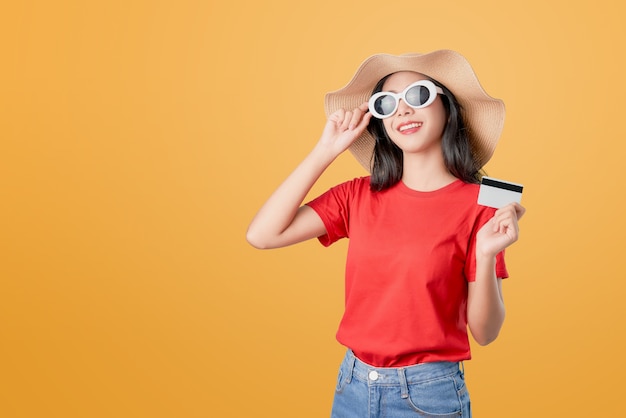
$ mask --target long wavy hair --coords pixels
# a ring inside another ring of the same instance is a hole
[[[452,175],[467,183],[479,183],[482,176],[481,169],[476,163],[471,151],[469,136],[462,115],[462,107],[450,90],[434,79],[429,79],[436,85],[442,89],[444,94],[440,95],[446,112],[447,122],[442,137],[441,143],[443,154],[444,164]],[[388,136],[381,119],[371,118],[368,129],[375,139],[370,185],[372,191],[382,191],[394,185],[401,180],[403,172],[403,152]],[[384,83],[391,74],[379,81],[374,88],[372,94],[380,92]]]

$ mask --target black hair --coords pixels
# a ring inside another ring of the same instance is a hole
[[[430,79],[434,84],[442,89],[444,94],[440,96],[446,112],[447,122],[442,137],[442,147],[444,163],[449,172],[457,178],[467,183],[479,183],[482,176],[481,169],[476,162],[472,153],[469,136],[462,115],[462,108],[453,93],[438,81]],[[372,165],[370,187],[372,191],[382,191],[394,185],[401,180],[403,172],[403,152],[388,136],[381,119],[372,118],[368,126],[368,130],[375,139],[374,152],[372,158]],[[372,94],[380,92],[384,83],[391,74],[380,80],[374,88]]]

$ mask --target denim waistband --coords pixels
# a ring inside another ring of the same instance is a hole
[[[447,376],[454,375],[459,372],[459,362],[442,362],[424,363],[415,365],[400,367],[376,367],[365,363],[358,359],[350,349],[343,360],[347,367],[348,381],[353,377],[370,385],[397,385],[404,386],[408,384],[413,384],[441,378]]]

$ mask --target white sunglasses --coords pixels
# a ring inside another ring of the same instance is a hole
[[[444,94],[443,90],[435,85],[432,81],[426,80],[421,80],[409,85],[402,93],[384,92],[380,92],[373,95],[369,100],[368,106],[371,113],[375,118],[382,119],[387,118],[393,115],[398,107],[401,98],[406,104],[415,109],[423,108],[433,103],[437,94]]]

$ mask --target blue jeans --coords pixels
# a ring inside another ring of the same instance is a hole
[[[340,367],[331,418],[375,418],[379,417],[392,418],[440,417],[471,418],[470,399],[465,383],[463,373],[456,362],[445,362],[427,363],[404,367],[392,368],[380,368],[371,366],[359,360],[349,349]]]

